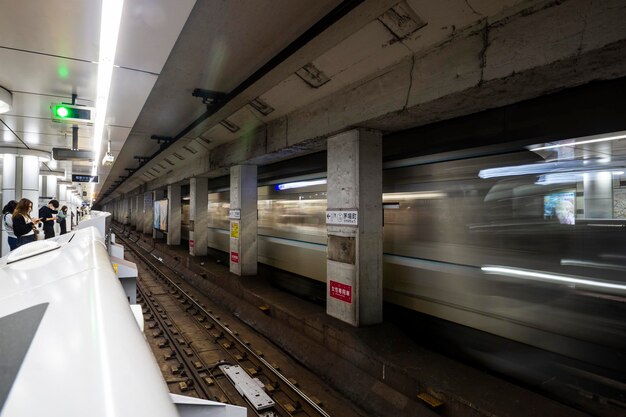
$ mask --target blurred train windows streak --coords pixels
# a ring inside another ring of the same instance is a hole
[[[470,157],[453,159],[408,166],[398,163],[383,172],[384,236],[384,294],[386,302],[566,357],[593,374],[601,387],[626,383],[626,294],[618,292],[626,282],[626,176],[626,138],[580,143],[585,138],[521,148],[516,152],[478,156],[473,152]],[[326,281],[326,184],[280,190],[272,186],[258,187],[258,225],[259,263],[323,283]],[[228,252],[229,192],[209,193],[209,247]],[[486,274],[480,269],[487,265],[531,271],[548,276],[575,277],[581,281],[525,279],[514,275]],[[604,283],[615,283],[617,290],[608,294],[600,290]],[[594,378],[573,376],[572,384],[585,384]],[[617,400],[626,403],[623,393]],[[288,288],[289,279],[280,280]]]

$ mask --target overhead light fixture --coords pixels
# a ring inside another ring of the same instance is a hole
[[[0,86],[0,114],[5,113],[10,111],[12,107],[12,93],[8,90]]]
[[[123,0],[108,0],[102,2],[102,7],[100,31],[100,43],[98,69],[95,129],[94,130],[94,141],[95,161],[99,161],[100,157],[101,145],[110,90],[112,75],[123,6]],[[92,169],[92,175],[96,175],[98,168],[96,162]]]
[[[604,135],[588,136],[589,139],[577,141],[575,142],[558,144],[539,147],[534,148],[530,148],[531,151],[537,151],[550,149],[554,149],[564,147],[572,147],[585,144],[595,143],[622,139],[626,139],[626,133],[622,132],[617,132],[616,134],[609,136]]]

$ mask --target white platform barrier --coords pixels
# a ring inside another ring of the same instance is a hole
[[[119,258],[120,259],[124,259],[124,246],[116,243],[111,242],[109,248],[109,253],[111,257]]]
[[[215,402],[213,401],[179,395],[170,393],[170,397],[175,405],[181,417],[247,417],[247,410],[243,407]]]
[[[137,304],[134,304],[130,305],[131,310],[139,327],[142,332],[144,331],[144,321],[142,309],[141,305]]]
[[[136,264],[132,262],[112,256],[110,258],[114,269],[121,282],[127,297],[128,297],[130,304],[136,304],[136,292],[138,272]]]

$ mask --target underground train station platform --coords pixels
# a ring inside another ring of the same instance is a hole
[[[162,240],[118,226],[112,230],[117,234],[117,242],[127,245],[135,245],[151,256],[156,263],[176,271],[181,281],[187,282],[312,371],[336,390],[363,409],[369,415],[412,416],[561,416],[573,417],[589,415],[584,412],[551,399],[499,377],[427,349],[417,343],[407,332],[408,327],[394,321],[356,329],[327,315],[323,305],[297,296],[278,288],[271,283],[271,272],[263,271],[257,276],[238,276],[228,272],[228,266],[214,257],[192,257],[184,246],[169,246]],[[574,403],[581,400],[576,392],[572,391],[571,398]]]

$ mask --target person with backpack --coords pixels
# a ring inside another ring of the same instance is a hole
[[[3,225],[8,237],[8,241],[9,247],[11,251],[17,248],[18,244],[18,240],[13,230],[13,219],[12,221],[13,212],[18,203],[17,201],[11,199],[4,207],[2,211],[3,219]]]

